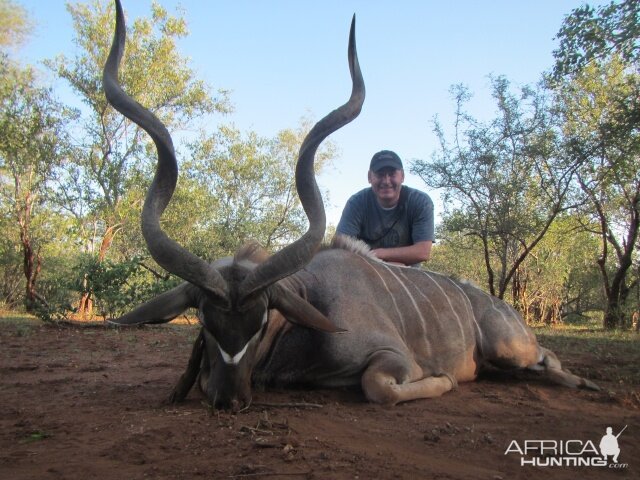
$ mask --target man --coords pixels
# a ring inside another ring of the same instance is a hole
[[[402,185],[404,181],[404,172],[401,159],[395,152],[384,150],[377,153],[372,157],[368,174],[368,180],[371,186],[356,193],[347,202],[337,228],[337,233],[360,239],[369,245],[376,256],[384,261],[409,265],[416,265],[429,258],[434,236],[433,202],[427,194],[418,190]]]

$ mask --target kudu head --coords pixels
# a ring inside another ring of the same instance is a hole
[[[301,146],[295,172],[296,188],[302,205],[309,221],[308,231],[299,239],[268,258],[257,260],[250,249],[241,249],[235,257],[218,260],[210,264],[187,250],[166,235],[160,225],[160,218],[172,196],[177,182],[178,168],[171,137],[163,123],[153,114],[128,96],[118,83],[118,69],[124,48],[126,33],[123,11],[119,0],[115,0],[116,8],[116,24],[113,42],[103,73],[103,85],[108,102],[121,113],[146,131],[155,143],[158,156],[157,168],[143,207],[141,224],[142,232],[150,254],[160,266],[187,282],[155,298],[112,322],[123,325],[167,322],[189,308],[196,308],[208,346],[216,345],[215,366],[210,375],[207,394],[211,403],[218,407],[237,409],[249,403],[251,398],[250,382],[257,347],[267,322],[269,309],[278,309],[291,321],[308,327],[330,332],[339,331],[331,321],[304,300],[280,286],[277,282],[304,267],[316,252],[324,236],[326,221],[322,199],[314,176],[314,159],[317,148],[325,138],[357,117],[364,101],[365,91],[355,48],[354,18],[351,27],[348,54],[352,83],[352,92],[349,101],[320,120],[307,135]]]

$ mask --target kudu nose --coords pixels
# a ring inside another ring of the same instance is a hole
[[[227,410],[231,411],[233,413],[238,413],[247,408],[251,403],[251,399],[244,399],[235,397],[230,399],[229,398],[225,399],[217,398],[214,404],[216,409]]]

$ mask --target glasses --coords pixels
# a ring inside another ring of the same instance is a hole
[[[374,177],[381,180],[387,177],[392,178],[394,178],[399,175],[400,170],[389,167],[390,168],[383,168],[375,172],[373,172]]]

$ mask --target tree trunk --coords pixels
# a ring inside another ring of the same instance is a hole
[[[88,285],[88,276],[86,273],[83,279],[83,290],[79,304],[78,311],[81,315],[83,320],[89,319],[93,314],[93,301],[91,297],[92,292]]]
[[[511,286],[512,292],[512,299],[513,305],[521,314],[526,324],[531,324],[531,306],[528,297],[528,292],[527,285],[528,287],[527,275],[522,270],[522,268],[518,268],[514,273]]]
[[[619,307],[618,302],[614,301],[609,301],[607,303],[603,321],[603,327],[608,330],[614,329],[621,325],[623,321],[623,315]]]
[[[16,214],[19,226],[20,236],[23,258],[23,271],[26,279],[25,292],[25,307],[28,313],[34,313],[36,301],[40,298],[37,294],[36,289],[37,278],[41,270],[41,259],[39,249],[35,252],[30,232],[32,208],[35,196],[28,192],[24,198],[24,205],[21,205],[17,202]],[[21,183],[16,179],[16,198],[19,198],[20,187]]]
[[[36,285],[38,276],[41,270],[41,258],[39,251],[35,252],[30,238],[27,231],[23,227],[20,234],[23,253],[23,269],[26,281],[25,292],[25,306],[28,313],[33,313],[38,296],[36,290]]]
[[[624,309],[630,290],[626,283],[627,276],[632,266],[632,256],[633,248],[626,247],[623,255],[618,255],[619,263],[612,277],[607,274],[604,261],[599,262],[604,281],[609,283],[605,285],[605,291],[607,302],[604,315],[603,326],[606,329],[612,329],[625,326],[625,320]]]

